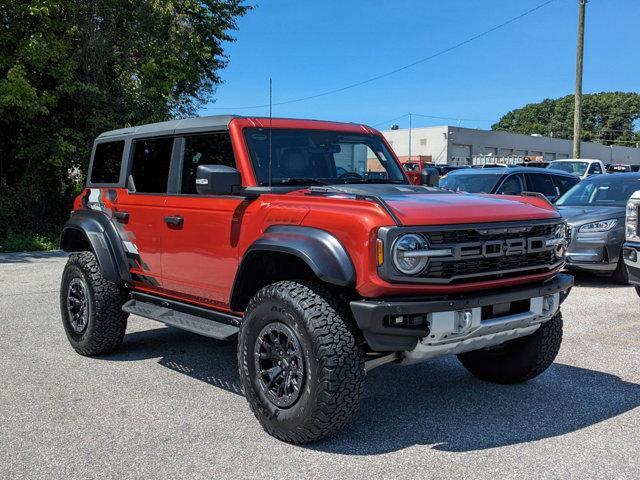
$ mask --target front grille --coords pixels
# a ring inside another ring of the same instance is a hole
[[[498,240],[514,238],[517,234],[506,232],[501,232],[485,234],[480,233],[484,228],[479,228],[475,229],[468,229],[433,232],[426,232],[423,234],[428,241],[430,245],[437,245],[463,243],[485,241]],[[545,236],[551,236],[554,232],[557,224],[546,224],[544,225],[535,225],[531,227],[526,234],[528,237]],[[490,230],[496,230],[495,228]]]
[[[390,250],[395,239],[407,233],[415,233],[423,236],[431,249],[450,249],[452,253],[448,256],[430,258],[424,269],[416,275],[410,276],[401,274],[391,263],[378,269],[382,277],[393,282],[412,283],[459,284],[505,278],[547,272],[562,265],[563,260],[555,255],[556,246],[545,242],[552,239],[561,220],[541,221],[528,221],[470,225],[433,227],[406,227],[383,229],[381,235],[385,244]],[[392,257],[389,249],[387,259]]]
[[[445,279],[456,278],[460,279],[485,275],[491,275],[495,277],[502,277],[507,276],[507,272],[513,273],[514,271],[533,270],[546,267],[553,264],[556,260],[554,252],[545,251],[543,252],[508,256],[502,257],[452,261],[431,260],[425,269],[419,276],[426,279]],[[478,280],[476,277],[472,280]]]

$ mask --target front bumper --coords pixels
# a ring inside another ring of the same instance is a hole
[[[445,353],[461,353],[454,348],[462,342],[479,345],[477,348],[498,344],[515,337],[496,339],[496,343],[484,345],[479,339],[486,340],[486,336],[526,328],[535,330],[539,324],[549,319],[553,316],[573,285],[573,276],[564,274],[558,274],[545,282],[496,290],[451,296],[381,300],[376,299],[353,301],[350,304],[354,317],[370,348],[375,351],[403,351],[411,353],[420,344],[428,343],[430,348],[447,345]]]
[[[623,256],[629,276],[629,282],[636,285],[640,285],[640,243],[628,242],[624,244],[623,251]]]
[[[570,269],[608,272],[612,272],[616,269],[622,246],[622,241],[618,239],[612,238],[607,233],[603,234],[595,234],[587,235],[579,234],[572,238],[567,251],[565,268]]]

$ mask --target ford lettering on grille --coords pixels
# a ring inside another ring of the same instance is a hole
[[[520,238],[501,240],[494,240],[483,242],[472,242],[455,245],[452,249],[453,259],[458,260],[481,258],[492,258],[497,257],[541,252],[549,249],[546,245],[546,237],[531,237],[529,238]]]

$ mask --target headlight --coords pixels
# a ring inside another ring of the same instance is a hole
[[[392,256],[395,267],[401,272],[407,275],[415,275],[425,268],[430,257],[436,257],[449,256],[453,253],[450,248],[444,249],[436,249],[430,250],[427,241],[422,236],[415,234],[407,234],[398,238],[394,243],[392,249]]]
[[[593,233],[606,232],[612,229],[617,223],[617,219],[610,219],[602,221],[595,222],[583,225],[579,228],[579,232],[584,233]]]
[[[626,239],[632,241],[640,242],[640,233],[639,228],[638,213],[640,205],[640,199],[633,199],[628,202],[626,209],[626,230],[625,228]]]

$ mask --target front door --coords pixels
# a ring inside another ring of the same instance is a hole
[[[195,181],[197,166],[219,164],[236,167],[232,146],[229,133],[225,131],[181,137],[176,139],[180,151],[174,160],[180,168],[174,167],[171,182],[173,193],[168,195],[164,208],[164,216],[167,220],[162,229],[162,257],[163,287],[167,290],[195,301],[207,302],[222,308],[228,307],[229,297],[238,263],[238,253],[237,240],[246,202],[244,198],[232,195],[204,196],[197,194]]]

